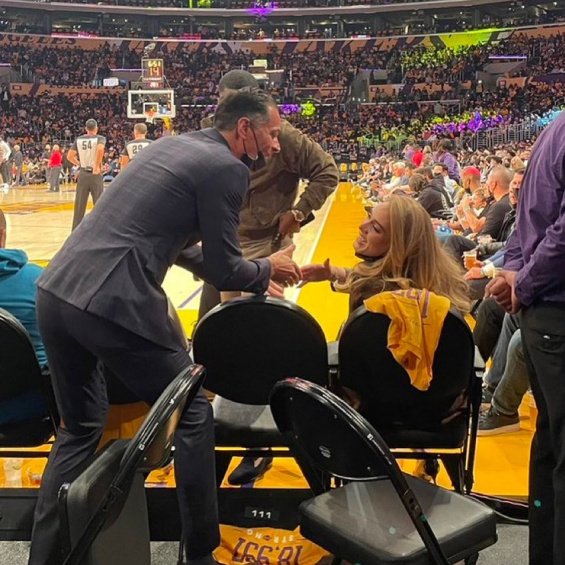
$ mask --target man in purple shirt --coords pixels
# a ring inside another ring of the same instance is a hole
[[[538,417],[531,451],[529,496],[530,504],[530,522],[529,565],[555,565],[565,563],[565,441],[565,111],[540,136],[534,147],[521,189],[516,229],[509,240],[505,258],[505,270],[487,286],[487,295],[491,295],[510,312],[521,312],[522,341],[526,354],[532,389],[538,410]]]

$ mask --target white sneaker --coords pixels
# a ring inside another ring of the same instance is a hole
[[[4,194],[8,194],[10,186],[9,184],[5,183],[2,185],[2,189],[4,193]]]

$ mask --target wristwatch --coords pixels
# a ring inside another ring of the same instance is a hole
[[[305,219],[305,214],[301,211],[295,208],[294,208],[289,211],[291,212],[293,216],[295,221],[299,223],[303,222]]]

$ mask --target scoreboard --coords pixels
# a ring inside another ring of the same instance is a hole
[[[142,80],[146,88],[151,89],[151,88],[160,89],[164,88],[164,63],[163,59],[152,59],[142,59]]]

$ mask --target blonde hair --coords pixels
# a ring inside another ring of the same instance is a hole
[[[390,213],[390,247],[384,256],[374,261],[363,261],[354,267],[346,283],[354,301],[367,298],[373,293],[396,288],[414,288],[425,289],[448,298],[461,313],[470,312],[470,302],[468,294],[468,286],[463,277],[464,273],[462,268],[441,246],[435,234],[429,215],[420,204],[406,196],[393,195],[388,202]]]

